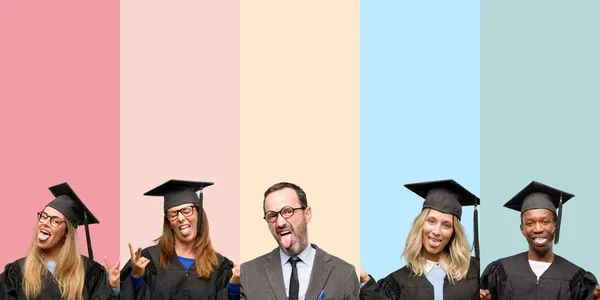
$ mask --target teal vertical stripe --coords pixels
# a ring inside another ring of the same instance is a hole
[[[600,1],[555,2],[541,1],[481,1],[481,193],[485,203],[481,224],[482,238],[482,265],[486,265],[493,260],[528,250],[527,242],[519,230],[519,213],[502,208],[503,204],[533,179],[573,193],[577,196],[564,206],[560,245],[555,247],[555,252],[584,268],[600,276],[599,233],[600,203],[598,189],[600,178],[600,17]]]

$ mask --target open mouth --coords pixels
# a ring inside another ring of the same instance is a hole
[[[281,242],[284,248],[290,248],[292,244],[292,240],[293,236],[291,231],[289,230],[281,230],[283,231],[278,231],[278,233],[280,237]]]
[[[429,240],[429,244],[432,248],[436,248],[440,246],[442,242],[442,240],[440,239],[438,239],[430,237],[427,239]]]
[[[189,234],[191,230],[191,225],[187,224],[185,224],[180,226],[179,225],[179,229],[182,234],[185,235]]]
[[[38,238],[40,241],[44,241],[48,240],[51,235],[50,231],[47,230],[42,228],[38,233]]]
[[[548,238],[542,237],[537,237],[533,239],[535,245],[538,246],[545,246],[548,242]]]

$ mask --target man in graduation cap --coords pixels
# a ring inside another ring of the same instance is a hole
[[[406,240],[406,246],[403,254],[408,264],[377,282],[362,269],[360,274],[362,286],[360,293],[360,300],[406,299],[417,300],[452,299],[471,300],[479,299],[479,254],[477,208],[481,200],[454,180],[441,180],[406,184],[407,188],[425,200],[420,213],[415,219]],[[474,206],[475,257],[471,257],[471,248],[468,243],[465,231],[461,223],[462,211],[462,206]]]
[[[165,183],[145,193],[146,196],[157,196],[164,197],[164,207],[163,230],[162,235],[156,240],[158,244],[144,249],[139,248],[134,252],[133,246],[129,244],[131,259],[121,271],[121,288],[120,295],[121,299],[207,299],[211,300],[222,299],[237,299],[239,295],[239,275],[234,275],[235,271],[233,263],[228,259],[215,251],[211,243],[207,216],[203,206],[203,189],[214,184],[210,182],[206,182],[175,180],[170,180]]]
[[[241,299],[260,300],[280,300],[284,299],[295,300],[336,299],[343,300],[357,299],[359,290],[358,278],[354,267],[348,263],[326,252],[308,241],[307,226],[311,219],[312,213],[305,192],[298,186],[292,183],[282,182],[272,186],[265,192],[263,205],[264,217],[269,229],[279,246],[269,253],[241,265]]]
[[[529,251],[497,260],[488,265],[481,277],[482,290],[480,292],[481,299],[539,299],[543,300],[550,299],[594,299],[594,291],[596,284],[596,279],[592,274],[577,266],[553,252],[553,242],[557,245],[560,235],[562,207],[574,195],[540,183],[534,180],[503,206],[521,212],[521,223],[520,228],[529,245]]]
[[[105,268],[93,260],[93,255],[88,227],[89,224],[99,224],[98,220],[84,204],[67,183],[63,183],[49,188],[52,193],[56,198],[49,203],[37,215],[37,225],[34,240],[27,256],[7,265],[4,271],[0,276],[0,299],[35,299],[39,300],[50,299],[112,299],[116,297],[108,282],[108,275]],[[80,225],[85,225],[89,259],[79,253],[76,235],[76,228]]]

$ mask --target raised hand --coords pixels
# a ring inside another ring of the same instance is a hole
[[[370,279],[370,277],[366,271],[361,267],[360,268],[359,275],[361,284],[362,283],[365,283],[369,281]]]
[[[120,260],[117,260],[117,261],[114,267],[111,267],[111,265],[106,255],[104,257],[109,276],[109,282],[111,287],[114,288],[119,288],[120,286],[120,273],[119,268],[120,270]]]
[[[234,264],[234,266],[232,269],[232,274],[231,278],[229,282],[233,284],[240,284],[240,266],[236,264]]]
[[[140,278],[144,275],[145,269],[145,267],[149,264],[150,260],[146,258],[141,256],[142,248],[138,248],[138,250],[134,253],[132,244],[128,242],[131,256],[132,267],[132,271],[131,273],[134,278]]]

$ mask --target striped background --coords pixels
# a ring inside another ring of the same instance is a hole
[[[557,253],[600,275],[600,261],[591,259],[580,249],[598,249],[596,219],[600,208],[595,185],[600,177],[600,77],[599,4],[593,1],[559,4],[516,2],[413,3],[392,1],[305,1],[297,4],[278,1],[104,1],[90,4],[72,0],[59,3],[0,1],[0,185],[4,210],[0,223],[3,237],[12,243],[0,254],[0,267],[25,255],[31,241],[37,212],[51,199],[47,187],[67,180],[102,223],[91,228],[96,258],[128,259],[127,242],[146,247],[161,233],[162,201],[142,196],[144,192],[171,178],[215,181],[215,186],[205,189],[205,204],[216,249],[238,263],[267,252],[276,246],[262,218],[262,192],[277,181],[292,181],[305,188],[315,216],[309,226],[310,241],[380,278],[402,266],[401,253],[410,224],[420,209],[421,201],[401,187],[405,183],[451,177],[481,196],[482,264],[527,249],[518,229],[518,216],[500,206],[531,180],[538,180],[576,194],[576,198],[565,207],[563,233]],[[471,210],[466,209],[462,219],[472,237]]]

